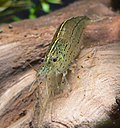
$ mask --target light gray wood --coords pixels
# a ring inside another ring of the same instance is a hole
[[[67,86],[62,93],[56,95],[53,99],[49,104],[43,120],[43,124],[47,127],[49,126],[52,128],[60,127],[61,128],[85,128],[89,127],[93,128],[99,123],[105,125],[110,125],[114,127],[115,125],[119,125],[117,121],[119,120],[119,112],[116,112],[119,107],[115,100],[117,95],[119,100],[120,72],[120,36],[119,32],[120,20],[120,16],[115,15],[106,5],[101,2],[90,0],[92,1],[77,1],[62,9],[54,12],[48,15],[42,17],[35,20],[25,20],[20,22],[12,23],[12,27],[10,30],[9,25],[4,25],[0,27],[3,31],[0,35],[0,128],[33,128],[37,128],[38,123],[37,118],[40,109],[37,105],[37,95],[38,89],[36,84],[32,87],[32,83],[36,78],[36,72],[32,69],[31,69],[26,61],[30,63],[37,69],[41,66],[40,61],[46,52],[54,34],[57,28],[61,22],[70,17],[81,15],[86,15],[93,19],[102,19],[93,23],[92,23],[87,26],[85,31],[84,48],[77,59],[72,66],[72,72],[69,73],[67,77],[69,83],[72,88],[70,93]],[[44,96],[44,89],[45,85],[44,83],[39,86]]]

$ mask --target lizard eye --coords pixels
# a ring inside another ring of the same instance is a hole
[[[55,58],[53,58],[53,62],[56,62],[57,61],[57,57]]]

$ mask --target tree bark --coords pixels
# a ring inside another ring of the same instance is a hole
[[[63,91],[55,96],[49,103],[44,116],[43,121],[43,127],[48,128],[87,128],[120,127],[120,102],[119,97],[120,89],[119,91],[120,81],[120,15],[114,12],[110,8],[110,2],[109,0],[105,2],[102,0],[99,1],[95,0],[83,1],[77,1],[64,8],[47,15],[34,20],[26,20],[19,22],[13,23],[10,25],[7,24],[0,27],[2,31],[0,34],[0,128],[37,128],[40,112],[41,106],[39,98],[43,97],[45,100],[44,91],[45,83],[38,85],[33,83],[36,79],[36,72],[28,66],[28,62],[35,67],[33,68],[39,69],[42,63],[42,59],[44,56],[48,48],[54,34],[59,25],[66,19],[80,15],[86,15],[95,21],[87,26],[85,30],[84,37],[84,47],[79,56],[72,65],[73,69],[67,75],[67,79],[72,91],[69,91],[66,85]],[[38,95],[38,92],[41,88],[42,94]]]

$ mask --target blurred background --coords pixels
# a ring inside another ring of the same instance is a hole
[[[5,23],[9,23],[19,21],[25,19],[34,19],[43,15],[45,15],[55,10],[66,6],[71,3],[75,1],[76,0],[0,0],[0,25]]]
[[[66,6],[71,3],[77,0],[0,0],[0,25],[5,23],[9,23],[19,21],[25,19],[34,19],[43,15],[45,15],[51,12]],[[114,11],[119,11],[120,13],[120,0],[111,0],[111,6]]]

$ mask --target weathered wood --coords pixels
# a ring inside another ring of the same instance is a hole
[[[120,71],[120,27],[120,16],[118,16],[113,12],[104,4],[100,1],[78,1],[72,4],[65,8],[52,13],[46,16],[44,16],[35,20],[27,20],[16,23],[11,24],[12,28],[8,25],[4,25],[0,27],[4,31],[0,35],[0,128],[33,128],[31,127],[37,128],[36,123],[37,125],[36,119],[37,111],[39,111],[39,108],[36,109],[35,105],[37,104],[37,90],[36,85],[32,86],[32,82],[36,79],[36,72],[29,68],[27,61],[33,65],[37,68],[41,63],[41,59],[44,55],[46,51],[57,28],[61,22],[70,17],[80,15],[87,15],[93,19],[97,19],[101,18],[101,20],[92,24],[88,25],[85,31],[84,48],[75,63],[74,73],[70,72],[67,77],[68,81],[72,87],[72,91],[69,93],[67,89],[62,93],[56,96],[53,101],[50,102],[50,106],[52,103],[52,107],[48,108],[43,121],[45,126],[54,128],[58,127],[63,128],[70,127],[70,128],[74,127],[78,128],[80,127],[84,128],[91,127],[93,128],[99,124],[102,125],[107,125],[113,126],[118,125],[117,122],[119,119],[119,113],[118,109],[120,104],[118,106],[118,99],[116,104],[116,97],[117,95],[119,99]],[[45,85],[41,83],[40,88]]]

